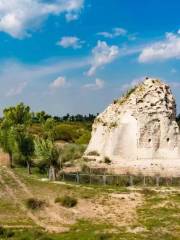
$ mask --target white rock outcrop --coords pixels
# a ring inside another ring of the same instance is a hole
[[[108,163],[109,168],[120,171],[125,168],[127,172],[155,173],[161,173],[163,168],[165,174],[167,173],[176,171],[176,175],[180,174],[180,137],[179,128],[176,122],[176,105],[175,100],[168,85],[156,79],[145,78],[145,81],[127,92],[124,96],[112,104],[102,113],[96,118],[93,125],[92,136],[88,147],[85,153],[85,158],[95,165]]]

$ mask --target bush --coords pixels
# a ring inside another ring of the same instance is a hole
[[[89,151],[87,155],[90,156],[100,156],[100,154],[96,151],[91,151],[90,153]]]
[[[85,131],[87,132],[84,132],[84,134],[80,136],[76,142],[78,144],[88,144],[90,140],[91,137],[91,133],[89,131]]]
[[[105,156],[104,161],[106,164],[110,164],[111,162],[111,161],[107,156],[106,158]]]
[[[77,199],[74,198],[70,196],[65,196],[61,197],[57,197],[55,200],[55,203],[59,203],[63,206],[69,208],[71,208],[77,205]]]
[[[80,159],[83,155],[86,148],[86,146],[84,145],[68,144],[67,145],[66,144],[62,150],[61,159],[63,164],[64,163],[70,161],[77,160],[75,159]]]
[[[71,142],[71,143],[75,142],[75,140],[79,138],[80,135],[79,134],[76,127],[66,124],[60,124],[62,125],[58,125],[55,130],[55,140],[62,140],[67,142]]]
[[[152,189],[148,188],[146,188],[146,187],[142,189],[141,193],[145,195],[149,195],[147,196],[151,195],[149,196],[156,194],[156,191]]]
[[[0,226],[0,239],[6,238],[7,239],[8,239],[14,236],[14,232],[12,230],[3,228],[4,227]]]
[[[26,207],[29,209],[33,210],[37,210],[42,208],[46,205],[45,201],[33,198],[30,198],[26,200]]]

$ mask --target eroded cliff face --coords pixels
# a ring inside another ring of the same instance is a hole
[[[100,163],[104,162],[108,162],[112,164],[117,164],[125,161],[126,162],[156,160],[170,160],[180,159],[180,145],[179,128],[176,122],[176,107],[175,100],[172,94],[169,86],[157,79],[146,79],[145,81],[132,89],[124,96],[112,104],[102,113],[97,117],[93,125],[92,137],[85,154],[86,158]]]

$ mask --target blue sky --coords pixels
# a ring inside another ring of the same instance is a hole
[[[121,95],[123,91],[140,81],[146,76],[159,78],[171,85],[177,101],[177,109],[180,113],[180,31],[179,18],[180,4],[178,0],[170,1],[154,0],[148,1],[142,0],[136,1],[126,0],[10,0],[0,0],[0,80],[1,112],[4,107],[15,104],[22,101],[31,106],[33,111],[44,110],[52,114],[57,115],[82,113],[83,114],[100,112],[114,99]]]

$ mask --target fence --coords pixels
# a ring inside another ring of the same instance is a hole
[[[145,176],[125,175],[117,175],[99,174],[79,173],[66,173],[62,172],[59,176],[58,180],[62,181],[73,182],[79,184],[91,184],[108,185],[125,186],[123,187],[132,186],[180,186],[180,177],[175,177],[177,178],[171,177],[172,178],[167,177],[153,176],[155,177]]]

